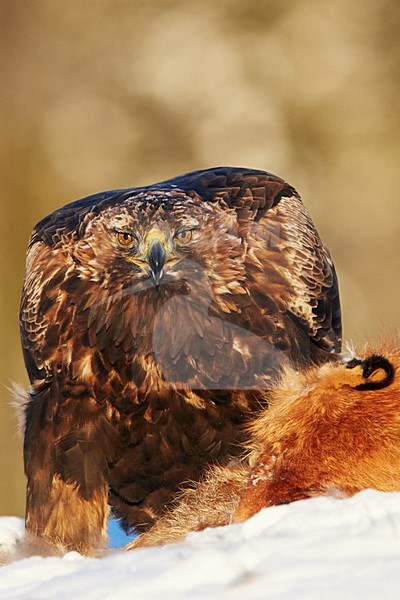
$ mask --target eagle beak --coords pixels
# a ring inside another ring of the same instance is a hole
[[[148,261],[150,268],[150,272],[153,279],[157,288],[162,278],[164,273],[163,268],[165,264],[166,260],[166,254],[163,245],[158,238],[153,238],[150,243],[149,247],[148,256]]]

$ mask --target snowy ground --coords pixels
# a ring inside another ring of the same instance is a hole
[[[400,600],[400,493],[384,493],[368,490],[346,500],[323,497],[265,509],[245,523],[191,534],[185,542],[160,548],[149,548],[128,553],[117,551],[103,559],[84,558],[72,552],[61,558],[32,557],[0,568],[0,600],[58,600],[71,599],[100,600],[201,599],[214,600],[235,599],[356,600],[361,599]],[[0,522],[0,545],[11,546],[24,529],[22,521],[14,517],[1,517]],[[115,546],[123,541],[112,526],[112,541]]]

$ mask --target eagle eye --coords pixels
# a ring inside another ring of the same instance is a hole
[[[178,245],[184,245],[191,241],[191,240],[193,236],[193,231],[191,230],[182,230],[178,232],[177,232],[175,236],[176,241]]]
[[[116,232],[117,234],[117,239],[120,246],[128,247],[132,247],[134,245],[135,239],[133,235],[133,234],[126,232]]]

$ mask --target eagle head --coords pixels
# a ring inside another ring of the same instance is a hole
[[[81,228],[75,251],[75,258],[82,268],[82,278],[88,278],[111,292],[123,289],[127,293],[145,292],[152,302],[158,297],[164,297],[178,293],[189,294],[202,292],[209,300],[223,291],[229,294],[229,288],[237,287],[244,271],[243,262],[244,252],[243,241],[240,235],[236,214],[233,209],[223,209],[217,204],[206,203],[181,193],[166,192],[150,193],[142,192],[125,200],[118,205],[106,208],[93,218],[88,218]]]

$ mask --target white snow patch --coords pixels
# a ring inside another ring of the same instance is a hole
[[[265,509],[246,522],[190,534],[184,542],[159,548],[150,548],[129,552],[118,550],[101,559],[84,558],[73,551],[62,558],[30,557],[0,568],[0,598],[6,600],[81,600],[153,600],[164,599],[251,600],[311,600],[393,600],[400,598],[400,493],[387,493],[367,490],[347,499],[321,497]],[[23,534],[23,521],[14,517],[1,517],[0,522],[0,547],[10,548]]]

